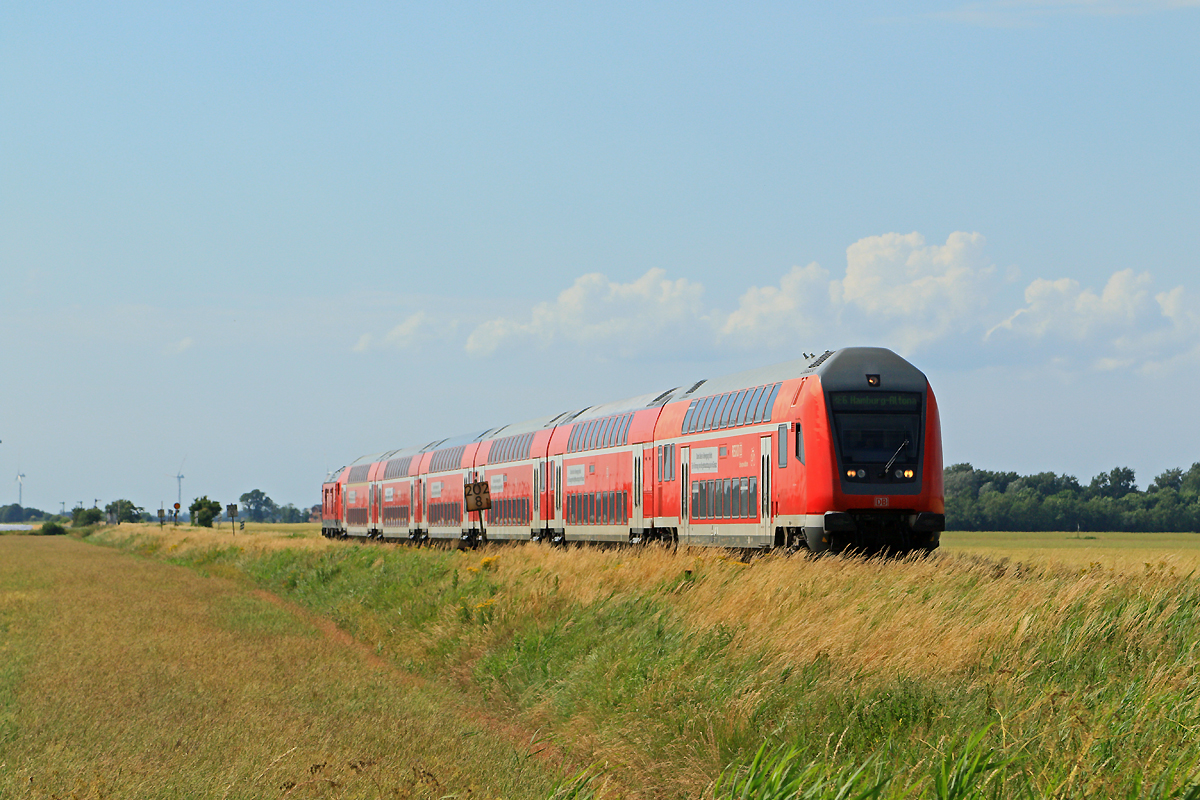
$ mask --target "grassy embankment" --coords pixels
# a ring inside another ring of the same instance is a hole
[[[528,728],[539,730],[583,760],[604,763],[613,796],[700,797],[729,766],[748,762],[763,741],[795,746],[795,763],[814,762],[835,773],[869,761],[866,777],[889,779],[882,796],[942,796],[931,776],[986,727],[976,751],[1006,762],[1000,796],[1163,796],[1161,789],[1144,788],[1167,771],[1179,781],[1192,775],[1200,755],[1200,682],[1194,663],[1200,632],[1200,583],[1190,573],[1191,557],[1112,567],[1091,556],[1082,568],[1050,559],[1006,563],[960,552],[909,562],[767,557],[746,565],[713,552],[646,550],[561,550],[540,546],[490,548],[472,553],[326,542],[312,535],[286,542],[266,534],[231,537],[183,530],[175,534],[99,535],[113,543],[219,575],[241,575],[330,619],[404,671],[461,687]]]

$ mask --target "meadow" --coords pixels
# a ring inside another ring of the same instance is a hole
[[[407,714],[465,727],[474,708],[507,725],[484,730],[470,742],[500,747],[492,759],[471,756],[491,797],[581,796],[654,798],[737,797],[1170,797],[1187,791],[1200,763],[1200,682],[1194,664],[1200,633],[1200,550],[1187,535],[946,534],[942,551],[929,558],[903,561],[765,556],[746,563],[723,552],[657,548],[605,550],[523,545],[460,551],[323,541],[315,529],[292,526],[221,532],[123,525],[88,536],[111,566],[115,547],[143,557],[117,559],[144,569],[182,566],[198,585],[276,599],[335,626],[354,646],[325,635],[318,640],[350,656],[319,673],[330,691],[351,691],[385,668],[434,694],[407,694]],[[377,761],[424,751],[334,730],[323,740],[351,764],[350,742]],[[312,673],[289,672],[274,691],[306,692]],[[261,633],[247,636],[262,660],[285,662]],[[8,762],[25,737],[0,733],[0,761]],[[503,783],[506,764],[537,764],[517,783]],[[469,796],[414,784],[408,796]],[[266,704],[241,710],[244,720],[278,712]],[[0,694],[6,720],[25,708]],[[361,785],[347,796],[392,796]],[[437,716],[447,705],[460,708],[458,720]],[[371,702],[361,726],[377,722]],[[235,683],[250,663],[230,667]],[[246,772],[265,767],[266,749]],[[583,774],[572,790],[562,776]],[[233,722],[214,709],[218,724]]]

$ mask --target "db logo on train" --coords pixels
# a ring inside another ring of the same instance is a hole
[[[888,507],[889,503],[889,497],[875,497],[874,500],[875,507]]]

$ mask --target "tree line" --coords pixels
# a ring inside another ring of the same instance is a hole
[[[65,516],[15,504],[0,507],[0,523],[46,522],[67,523],[76,528],[97,524],[115,518],[119,523],[142,522],[158,522],[157,513],[148,511],[126,499],[117,499],[102,508],[76,506]],[[256,489],[239,496],[239,513],[241,519],[257,522],[297,523],[308,521],[309,508],[298,508],[290,503],[280,506],[262,491]],[[189,519],[193,525],[209,527],[224,513],[224,507],[219,501],[211,500],[206,495],[194,500],[189,508]]]
[[[1083,485],[1075,476],[1048,472],[1026,475],[977,469],[967,462],[944,468],[946,530],[999,531],[1067,531],[1200,532],[1200,463],[1195,463],[1188,469],[1174,468],[1163,471],[1144,491],[1138,490],[1134,469],[1118,467],[1094,477],[1089,484]]]

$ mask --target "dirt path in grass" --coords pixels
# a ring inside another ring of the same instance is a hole
[[[425,689],[430,683],[424,678],[401,669],[377,654],[374,649],[337,626],[333,621],[315,614],[302,606],[262,589],[256,589],[252,595],[292,614],[317,630],[326,638],[354,652],[374,669],[385,671],[400,685]],[[548,767],[559,771],[568,765],[568,760],[560,748],[545,740],[538,740],[538,731],[532,730],[507,719],[502,719],[477,706],[463,704],[459,713],[517,748],[535,747],[531,754]],[[573,765],[578,769],[584,765]]]
[[[227,580],[66,538],[0,536],[0,797],[43,798],[58,796],[195,797],[442,797],[446,795],[527,798],[546,797],[553,783],[554,752],[531,753],[531,733],[472,707],[456,690],[405,674],[329,622],[273,595]]]

